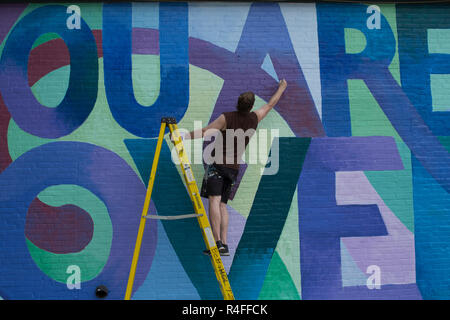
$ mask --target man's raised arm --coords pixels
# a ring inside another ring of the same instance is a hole
[[[269,102],[257,110],[255,112],[258,118],[258,122],[262,121],[268,113],[278,102],[281,96],[285,90],[287,86],[287,83],[285,79],[284,79],[279,82],[279,86],[277,90],[274,95],[270,98]]]

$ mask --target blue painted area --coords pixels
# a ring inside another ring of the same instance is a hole
[[[397,24],[402,26],[398,30],[398,45],[400,62],[401,68],[400,69],[402,88],[422,118],[434,135],[441,136],[446,136],[450,135],[450,112],[446,111],[434,112],[432,105],[432,95],[430,79],[430,74],[450,74],[450,56],[447,52],[437,53],[429,49],[428,29],[450,29],[450,22],[448,18],[450,14],[450,7],[446,5],[420,6],[408,5],[396,5]],[[444,88],[441,94],[448,95],[448,90]],[[441,40],[444,43],[445,39]]]
[[[235,3],[231,6],[226,3],[216,3],[213,5],[208,5],[204,3],[191,2],[189,5],[189,36],[207,41],[233,52],[235,52],[241,36],[242,30],[248,14],[250,5],[249,3]]]
[[[388,68],[396,50],[396,42],[391,28],[385,17],[381,15],[380,29],[368,29],[366,23],[368,17],[366,13],[367,5],[359,4],[349,4],[344,7],[339,4],[317,3],[317,12],[320,60],[320,72],[322,91],[322,121],[328,136],[351,136],[351,124],[347,83],[347,79],[357,79],[374,77],[374,70],[382,70]],[[362,52],[355,54],[347,54],[345,48],[345,39],[344,32],[345,28],[353,28],[362,32],[366,38],[367,45]]]
[[[415,157],[412,157],[413,177],[414,209],[414,218],[416,266],[416,281],[424,299],[443,299],[448,300],[450,296],[450,251],[450,194],[443,189],[429,174]]]
[[[108,4],[104,3],[103,8],[103,42],[105,87],[108,104],[115,119],[120,125],[133,134],[145,138],[158,136],[161,118],[171,116],[180,121],[188,107],[189,99],[189,64],[188,41],[188,3],[159,3],[159,10],[160,84],[160,93],[155,103],[150,107],[146,107],[139,104],[134,96],[132,76],[132,8],[131,3],[120,3]]]
[[[198,300],[200,297],[180,262],[168,238],[161,222],[158,222],[158,241],[152,266],[143,284],[132,297],[133,300]]]
[[[267,56],[265,57],[262,65],[261,68],[271,75],[275,80],[279,81],[275,70],[272,62],[269,55],[265,55]]]
[[[132,24],[133,28],[142,28],[159,29],[159,3],[155,2],[149,2],[145,3],[141,2],[133,2],[132,5]]]

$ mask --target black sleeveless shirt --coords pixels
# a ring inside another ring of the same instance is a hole
[[[256,129],[258,124],[258,119],[256,113],[252,112],[244,112],[235,111],[231,112],[224,112],[223,114],[226,120],[226,129],[221,131],[222,136],[223,156],[222,164],[219,165],[238,170],[242,155],[245,151],[245,149]]]

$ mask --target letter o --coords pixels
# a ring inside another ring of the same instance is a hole
[[[13,29],[6,42],[0,62],[0,91],[7,107],[12,117],[19,127],[31,134],[45,138],[57,138],[69,134],[81,125],[91,112],[96,102],[98,89],[98,59],[95,39],[88,25],[81,18],[82,30],[71,30],[66,27],[67,7],[60,5],[49,5],[34,10],[20,20]],[[40,35],[51,32],[59,34],[69,49],[70,57],[70,71],[69,86],[61,103],[55,108],[48,108],[40,104],[34,96],[28,82],[28,59],[34,42]]]

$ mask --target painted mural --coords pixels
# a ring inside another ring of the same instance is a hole
[[[261,174],[267,167],[266,163],[245,164],[234,199],[228,202],[230,257],[222,257],[236,299],[450,299],[450,5],[396,5],[202,2],[144,3],[0,4],[0,297],[4,299],[96,299],[95,288],[102,284],[110,290],[107,299],[123,299],[161,117],[174,116],[182,128],[193,130],[195,120],[207,124],[225,111],[233,110],[240,92],[253,91],[257,96],[255,108],[263,105],[276,90],[279,79],[286,79],[289,87],[275,109],[261,123],[258,130],[278,129],[279,171],[270,175]],[[196,220],[147,222],[132,299],[222,299],[209,258],[200,253],[205,247]],[[171,142],[167,137],[162,152],[149,214],[187,214],[193,210],[177,167],[171,160]],[[192,165],[199,184],[203,175],[203,164]]]

